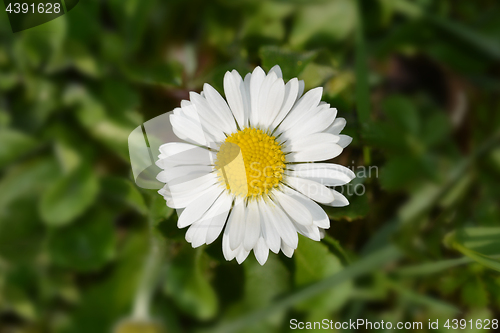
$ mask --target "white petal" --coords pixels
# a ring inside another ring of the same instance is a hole
[[[274,82],[279,78],[276,75],[276,73],[271,73],[266,76],[262,82],[261,87],[260,85],[259,95],[257,99],[257,107],[256,109],[259,114],[257,118],[259,118],[257,122],[252,125],[254,126],[258,126],[260,125],[265,114],[265,110],[264,110],[267,106],[267,99],[269,95],[269,91]]]
[[[330,221],[328,216],[324,210],[317,203],[300,193],[294,190],[287,187],[283,187],[284,192],[288,195],[294,198],[298,201],[302,203],[309,211],[311,213],[314,225],[326,229],[330,228]]]
[[[224,230],[222,242],[222,247],[224,258],[228,261],[229,261],[235,258],[235,257],[238,252],[237,250],[232,250],[229,245],[229,236],[228,227],[226,226],[225,230]]]
[[[194,92],[190,92],[190,100],[195,107],[199,115],[204,122],[210,123],[216,128],[220,129],[226,133],[231,133],[232,128],[227,122],[222,114],[217,110],[212,109],[212,108],[208,101],[204,96],[204,91],[201,95]]]
[[[156,162],[157,166],[163,169],[181,165],[213,165],[214,155],[215,154],[206,149],[185,143],[172,142],[172,143],[163,144],[159,149],[161,153],[161,158]]]
[[[172,195],[176,193],[181,193],[198,189],[202,188],[200,187],[207,188],[206,184],[211,185],[216,183],[218,179],[217,174],[212,172],[196,178],[191,178],[187,180],[183,181],[178,181],[178,179],[173,180],[167,184]]]
[[[294,250],[295,249],[289,246],[284,242],[282,240],[281,245],[281,249],[284,254],[288,257],[291,258],[293,254]]]
[[[251,79],[252,75],[253,74],[249,73],[245,76],[244,81],[244,91],[245,89],[247,99],[246,100],[244,126],[247,127],[251,124],[249,124],[250,120],[250,116],[252,112],[252,108],[251,89]]]
[[[334,121],[325,131],[332,134],[337,135],[343,130],[346,125],[346,121],[344,118],[338,117],[340,118],[336,118]]]
[[[281,243],[280,237],[275,227],[272,222],[273,221],[270,210],[267,204],[263,199],[258,202],[259,206],[259,209],[262,215],[261,226],[261,232],[262,236],[266,242],[267,246],[275,253],[278,253],[280,248],[280,241]]]
[[[188,229],[186,233],[185,238],[188,243],[192,244],[194,236],[196,235],[197,229],[199,227],[200,223],[198,221],[194,223],[188,228]]]
[[[337,143],[340,139],[338,135],[335,135],[327,133],[315,133],[305,137],[299,138],[295,138],[292,140],[288,140],[284,143],[285,147],[282,149],[284,153],[289,152],[298,151],[306,149],[312,145],[320,143]]]
[[[297,100],[301,97],[303,93],[305,88],[305,84],[304,80],[300,80],[298,81],[299,85],[299,88],[297,96]]]
[[[189,177],[196,178],[203,175],[207,174],[213,171],[213,167],[208,165],[188,165],[186,166],[179,166],[171,168],[167,168],[158,174],[157,178],[160,182],[167,183],[177,178],[182,178]]]
[[[268,258],[269,253],[269,249],[266,244],[263,238],[261,236],[258,241],[254,249],[254,253],[255,257],[259,263],[260,265],[264,265]]]
[[[325,163],[320,163],[316,164],[310,163],[305,163],[303,164],[297,164],[289,166],[290,171],[287,171],[287,174],[296,177],[304,178],[315,181],[328,186],[339,186],[348,183],[356,177],[353,171],[343,166],[335,164]]]
[[[202,218],[194,223],[190,228],[195,228],[193,233],[186,234],[186,239],[191,242],[192,246],[195,248],[204,244],[208,244],[214,241],[220,233],[224,225],[228,215],[233,198],[228,195],[223,194],[218,199],[202,217]]]
[[[308,162],[323,161],[328,160],[334,158],[338,156],[342,153],[343,149],[338,144],[332,143],[318,143],[306,149],[300,150],[286,155],[287,162]]]
[[[313,225],[304,226],[297,223],[293,223],[299,233],[315,241],[320,241],[321,237],[320,232],[317,226]]]
[[[248,202],[246,218],[245,227],[245,231],[243,243],[245,250],[250,251],[254,247],[258,240],[260,235],[260,216],[258,204],[255,200],[251,200],[253,201]]]
[[[202,127],[214,137],[217,138],[225,138],[224,133],[222,128],[218,123],[217,118],[209,107],[207,101],[200,95],[194,92],[190,92],[191,101],[183,100],[181,102],[181,107],[184,112],[190,119],[194,120],[198,119],[202,123]],[[199,101],[195,104],[194,100]]]
[[[260,120],[260,125],[264,128],[269,128],[279,112],[283,104],[285,92],[285,85],[282,78],[278,78],[280,79],[275,80],[268,92],[264,103],[262,106]]]
[[[185,143],[171,142],[172,143],[167,143],[160,146],[159,149],[164,158],[168,158],[183,152],[188,151],[192,149],[203,149],[194,145]]]
[[[190,225],[194,222],[200,219],[211,206],[220,195],[224,189],[222,187],[214,186],[209,188],[208,188],[206,192],[191,203],[186,208],[179,216],[178,221],[178,227],[183,228]]]
[[[326,204],[327,206],[338,207],[343,207],[349,205],[349,202],[346,197],[342,194],[335,190],[331,190],[332,193],[334,197],[334,200],[331,202]]]
[[[238,254],[237,253],[236,259],[239,264],[240,264],[247,258],[250,251],[247,251],[242,248],[244,247],[241,247]]]
[[[334,200],[334,196],[329,188],[317,182],[312,181],[305,179],[294,177],[286,176],[286,182],[292,187],[298,191],[302,193],[308,197],[316,201],[324,204],[332,202]]]
[[[290,220],[288,216],[284,213],[280,206],[277,205],[270,201],[268,204],[269,209],[271,221],[276,229],[277,233],[280,235],[281,239],[291,247],[296,248],[298,244],[298,238],[297,234],[296,229],[293,224]]]
[[[236,124],[233,115],[226,102],[219,93],[210,85],[205,83],[203,90],[209,105],[219,116],[223,123],[227,133],[233,133],[237,131]]]
[[[307,208],[299,202],[293,198],[279,191],[274,191],[274,196],[277,200],[285,212],[295,221],[299,224],[306,225],[312,225],[313,222],[311,214]]]
[[[226,98],[228,103],[235,118],[238,123],[239,127],[242,128],[245,126],[245,113],[249,111],[245,110],[248,98],[244,83],[241,77],[237,71],[233,70],[232,72],[226,72],[224,79],[224,89]]]
[[[268,75],[272,72],[274,72],[277,76],[279,78],[283,78],[282,71],[279,65],[276,65],[272,67],[269,72]]]
[[[197,124],[201,124],[201,127],[205,133],[205,135],[209,140],[214,141],[223,141],[225,138],[224,132],[222,130],[213,120],[209,118],[207,122],[206,120],[202,118],[195,105],[191,101],[183,100],[181,102],[181,107],[184,115],[192,121]]]
[[[263,121],[269,117],[268,111],[269,106],[271,100],[272,102],[274,97],[270,96],[270,92],[271,88],[276,80],[278,80],[276,73],[272,72],[266,76],[262,83],[257,101],[257,107],[256,109],[258,113],[257,122],[253,123],[253,126],[259,127],[263,127]],[[281,107],[281,103],[278,107],[279,108]]]
[[[285,131],[293,126],[298,123],[300,119],[307,116],[310,111],[317,107],[321,99],[322,95],[323,88],[319,87],[309,90],[303,97],[298,100],[281,124],[280,123],[279,127],[281,131]]]
[[[280,110],[270,126],[273,129],[277,127],[285,117],[286,117],[296,101],[299,88],[299,83],[297,79],[293,77],[285,86],[285,92],[283,104]]]
[[[204,220],[202,221],[196,223],[198,223],[195,229],[192,237],[190,242],[193,248],[196,248],[204,244],[209,226],[208,221]],[[193,228],[194,225],[193,225],[189,228]]]
[[[339,145],[343,148],[347,147],[352,141],[352,137],[346,136],[348,135],[341,135],[343,134],[339,135],[340,139],[338,143],[338,145]]]
[[[236,250],[243,240],[245,229],[245,209],[244,202],[240,200],[237,200],[231,212],[229,217],[228,222],[229,243],[232,250]]]
[[[211,178],[206,178],[200,177],[198,178],[203,178],[201,183],[197,178],[196,186],[192,186],[189,190],[183,191],[177,192],[179,191],[170,191],[170,198],[166,197],[168,206],[172,208],[184,208],[199,197],[200,195],[204,193],[203,191],[208,189],[208,188],[213,186],[217,186]],[[193,183],[188,184],[192,185]]]
[[[220,204],[218,208],[211,221],[210,226],[207,232],[206,240],[205,244],[211,244],[218,237],[222,230],[226,222],[233,200],[232,196],[223,193],[216,203],[213,205]]]
[[[198,144],[204,146],[209,146],[211,141],[208,136],[206,136],[202,128],[200,123],[196,123],[186,118],[178,115],[172,114],[169,117],[172,127],[172,128],[176,136],[183,140],[191,143]]]
[[[309,117],[302,122],[300,122],[288,129],[283,133],[283,137],[290,140],[297,138],[305,137],[311,134],[321,132],[327,128],[334,120],[336,115],[336,109],[327,108],[323,108],[317,113],[313,116]]]
[[[258,103],[261,87],[264,80],[266,76],[264,71],[260,67],[256,67],[252,73],[250,80],[250,90],[251,112],[249,118],[251,125],[253,126],[259,122],[258,115],[259,117]]]
[[[326,234],[325,229],[321,228],[319,228],[320,236],[321,240],[322,239],[324,238]]]

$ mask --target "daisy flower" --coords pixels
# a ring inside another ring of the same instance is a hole
[[[321,100],[322,87],[312,89],[303,95],[304,82],[294,78],[285,84],[280,67],[275,65],[267,74],[259,67],[242,78],[237,71],[227,72],[224,78],[225,100],[212,86],[205,84],[201,93],[190,92],[190,101],[183,100],[170,116],[173,131],[182,141],[162,144],[157,164],[162,170],[156,178],[166,185],[158,192],[166,199],[168,206],[179,210],[178,228],[189,227],[185,239],[195,247],[212,243],[222,233],[222,250],[227,261],[236,258],[238,263],[243,262],[252,250],[261,266],[266,262],[270,250],[277,254],[280,250],[290,258],[298,245],[298,233],[317,241],[321,239],[322,230],[330,227],[329,218],[319,204],[338,207],[349,205],[347,199],[331,187],[344,185],[354,178],[354,173],[346,167],[329,163],[316,163],[337,157],[352,139],[340,133],[347,123],[344,118],[336,118],[337,110]]]

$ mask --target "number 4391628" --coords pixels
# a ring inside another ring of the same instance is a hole
[[[30,4],[26,3],[9,3],[6,9],[7,12],[16,14],[21,13],[38,13],[42,14],[44,13],[48,14],[55,13],[60,13],[61,9],[60,3],[39,3],[37,6],[33,3]]]
[[[494,320],[486,319],[483,320],[479,319],[475,321],[471,319],[467,322],[464,318],[460,320],[456,319],[451,320],[449,318],[444,325],[445,328],[450,329],[456,330],[460,328],[461,329],[465,329],[470,327],[470,329],[490,329],[497,330],[499,327],[499,323],[498,319],[492,319]]]

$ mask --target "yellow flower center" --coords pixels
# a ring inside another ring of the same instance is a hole
[[[271,136],[259,129],[245,128],[227,137],[220,147],[216,160],[215,165],[219,179],[232,194],[243,197],[256,197],[267,193],[274,187],[278,187],[279,183],[282,179],[285,166],[285,156],[276,140],[274,136]]]

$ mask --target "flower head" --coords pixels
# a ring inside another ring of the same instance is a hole
[[[298,233],[317,241],[321,239],[321,231],[330,227],[329,217],[318,203],[336,207],[348,205],[347,198],[330,187],[346,184],[354,178],[354,173],[346,167],[329,163],[316,163],[337,157],[351,141],[350,137],[340,134],[346,123],[344,118],[336,118],[337,110],[321,100],[322,88],[312,89],[303,95],[304,83],[295,78],[284,84],[280,67],[275,65],[267,74],[259,67],[243,78],[234,70],[225,74],[224,81],[225,100],[211,85],[205,84],[202,94],[190,93],[190,101],[181,101],[181,108],[176,108],[170,116],[173,131],[183,142],[167,143],[161,146],[157,165],[164,170],[158,174],[158,180],[166,184],[160,191],[169,206],[180,210],[178,226],[182,228],[189,226],[185,239],[195,247],[213,242],[223,231],[223,254],[227,260],[236,259],[240,264],[253,251],[260,264],[265,264],[270,250],[276,253],[281,251],[290,258],[298,245]]]

